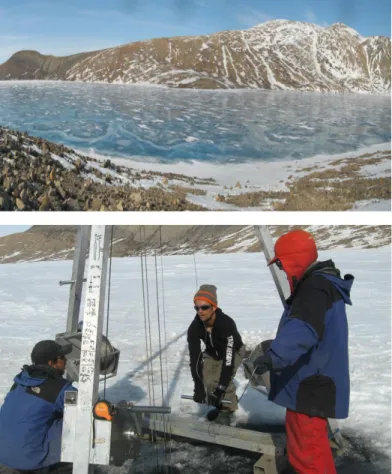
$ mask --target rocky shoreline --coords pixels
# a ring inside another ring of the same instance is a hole
[[[5,211],[167,211],[206,210],[206,208],[190,203],[186,198],[188,193],[203,193],[194,185],[215,184],[213,179],[201,179],[173,173],[161,173],[152,171],[138,170],[116,165],[109,160],[102,162],[78,153],[68,147],[0,126],[0,210]],[[169,180],[180,184],[168,186]]]
[[[140,169],[138,164],[133,168],[115,163],[110,160],[97,159],[77,152],[62,144],[57,144],[41,138],[0,126],[0,211],[169,211],[220,210],[235,211],[246,210],[289,211],[347,211],[367,203],[374,205],[383,201],[384,208],[390,207],[391,191],[391,179],[390,174],[391,152],[389,148],[349,157],[337,156],[323,162],[298,164],[293,168],[291,162],[287,166],[287,178],[268,187],[247,182],[241,184],[234,173],[232,177],[233,185],[225,186],[217,174],[215,179],[208,177],[204,178],[155,169],[149,164],[145,164],[147,169]]]

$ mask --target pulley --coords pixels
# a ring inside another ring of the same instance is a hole
[[[70,344],[72,347],[72,352],[67,355],[67,364],[66,368],[67,372],[67,379],[72,382],[77,382],[79,379],[79,374],[81,353],[82,335],[82,322],[80,322],[77,331],[72,333],[60,333],[56,335],[56,342],[62,345],[66,345]],[[112,346],[108,338],[102,334],[100,349],[100,375],[106,376],[106,378],[115,376],[117,372],[120,354],[119,350]]]

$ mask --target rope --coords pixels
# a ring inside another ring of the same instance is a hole
[[[164,340],[165,348],[167,345],[167,341],[166,320],[165,307],[164,288],[163,265],[163,258],[162,237],[161,226],[159,227],[160,233],[160,246],[161,268],[161,283],[162,305],[163,314],[164,332]],[[166,391],[168,392],[169,388],[168,379],[168,368],[167,351],[165,351],[165,355],[166,377]]]
[[[111,290],[111,284],[112,264],[112,260],[113,240],[113,236],[114,226],[111,226],[110,244],[109,267],[108,289],[108,293],[106,323],[106,338],[108,342],[109,325],[110,304]],[[105,370],[104,387],[104,399],[106,399],[106,392],[107,374]],[[107,363],[108,347],[108,343],[105,343],[105,363]]]
[[[157,256],[157,252],[155,248],[155,269],[156,291],[156,301],[157,309],[158,331],[159,353],[160,368],[161,384],[161,390],[162,404],[164,399],[164,386],[163,375],[162,354],[161,331],[160,321],[159,302],[159,290],[158,273]],[[164,455],[165,471],[167,471],[166,447],[166,429],[165,427],[164,440]]]
[[[146,303],[145,288],[144,281],[144,277],[143,254],[143,248],[141,244],[141,251],[140,255],[141,261],[142,286],[143,302],[144,322],[145,330],[145,339],[146,353],[147,361],[149,358],[148,340],[147,331],[147,326]],[[150,406],[151,404],[151,389],[150,372],[147,367],[148,384],[149,402]],[[141,226],[139,227],[140,233],[140,243],[142,243],[142,233]]]
[[[147,327],[146,304],[145,290],[144,283],[143,251],[142,242],[142,237],[141,226],[139,226],[140,236],[140,252],[141,268],[142,284],[143,306],[144,321],[145,333],[145,340],[146,356],[148,361],[149,355],[148,350]],[[151,387],[150,372],[147,366],[148,387],[149,403],[151,406]],[[143,456],[143,472],[145,469],[145,461]]]
[[[140,254],[141,262],[142,284],[145,333],[146,354],[148,361],[149,359],[147,372],[148,376],[149,396],[151,406],[151,397],[155,406],[155,396],[153,366],[152,355],[152,338],[150,309],[149,286],[147,258],[146,243],[146,233],[143,226],[143,236],[141,226],[139,226],[141,250]],[[162,402],[164,401],[164,377],[163,372],[162,349],[161,314],[160,308],[159,293],[158,258],[157,253],[157,249],[155,249],[154,261],[155,267],[156,293],[156,302],[158,325],[159,359],[160,363],[161,390]],[[163,313],[164,336],[165,346],[166,348],[166,320],[164,298],[162,244],[162,234],[160,226],[159,231],[159,239],[161,259],[161,283],[162,291]],[[167,449],[166,445],[168,432],[165,421],[164,436],[164,460],[165,472],[168,473],[171,468],[171,432],[170,435],[170,447],[169,460],[167,456]],[[160,459],[160,451],[157,445],[155,445],[157,471],[159,471]],[[168,394],[168,367],[167,354],[165,354],[166,378],[166,391]],[[151,429],[153,440],[155,439],[155,430]]]
[[[164,399],[164,397],[163,376],[162,353],[161,330],[160,322],[159,299],[158,276],[157,256],[157,252],[155,248],[155,267],[156,289],[156,298],[157,310],[158,330],[159,352],[160,367],[161,381],[161,387],[162,403]]]
[[[147,307],[147,316],[149,336],[150,355],[152,355],[152,347],[151,326],[150,309],[149,300],[150,300],[149,296],[148,273],[147,258],[146,249],[144,246],[144,263],[145,267],[146,285]],[[154,382],[153,367],[153,363],[151,359],[151,370],[152,392],[152,398],[153,404],[155,407],[155,397]],[[144,230],[144,244],[146,238],[145,231],[145,227]]]
[[[151,384],[152,402],[155,407],[155,400],[154,377],[153,372],[152,349],[151,324],[150,312],[149,297],[148,272],[147,260],[146,243],[145,245],[146,239],[145,227],[143,227],[144,259],[144,267],[146,295],[147,317],[145,320],[146,335],[146,339],[150,339],[149,340],[149,353],[148,350],[148,344],[146,341],[147,348],[146,355],[150,361],[151,379]],[[155,445],[156,461],[156,466],[158,472],[159,470],[159,449],[156,443]],[[151,429],[153,442],[155,438],[155,430]],[[147,337],[147,325],[148,327],[148,338]],[[143,264],[143,256],[142,258],[142,266]],[[151,404],[151,397],[150,399],[150,406]],[[149,387],[150,385],[150,379],[149,381]],[[144,282],[143,287],[144,289]]]
[[[160,248],[161,270],[161,286],[162,306],[164,329],[164,339],[165,349],[167,346],[167,342],[166,317],[165,310],[164,287],[163,257],[162,234],[162,226],[159,227],[159,244]],[[172,445],[171,432],[167,430],[165,425],[165,430],[164,437],[166,443],[166,436],[168,435],[169,447],[169,462],[168,464],[166,459],[166,465],[169,464],[171,471],[172,461]],[[167,351],[165,351],[165,358],[166,380],[166,395],[169,391],[168,376],[168,366]],[[166,453],[166,444],[165,445],[165,455]]]

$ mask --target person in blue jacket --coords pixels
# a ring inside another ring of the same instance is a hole
[[[14,379],[14,383],[6,397],[0,411],[0,464],[15,469],[25,471],[31,471],[60,465],[62,426],[62,422],[64,407],[64,392],[77,390],[63,376],[65,372],[66,362],[65,356],[71,352],[72,347],[59,345],[54,340],[44,340],[36,344],[31,353],[32,365],[24,365],[22,370]]]
[[[348,342],[348,325],[345,306],[351,305],[350,292],[354,279],[353,275],[346,275],[342,279],[332,260],[319,262],[316,244],[311,234],[301,230],[295,230],[283,235],[277,240],[274,248],[275,256],[268,264],[275,264],[285,272],[291,289],[291,295],[287,301],[276,335],[268,350],[254,361],[255,373],[261,376],[270,370],[270,383],[269,400],[286,408],[287,451],[290,464],[298,474],[335,474],[336,470],[328,438],[327,418],[343,419],[348,417],[350,388]]]

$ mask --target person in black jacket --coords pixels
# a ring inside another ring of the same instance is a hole
[[[194,383],[194,391],[193,400],[198,403],[207,403],[216,407],[208,413],[207,418],[211,421],[217,418],[220,412],[230,414],[238,409],[238,400],[236,394],[236,390],[233,379],[238,368],[245,354],[245,348],[234,321],[219,308],[217,302],[217,289],[214,285],[202,284],[194,297],[195,309],[197,313],[188,330],[188,341],[191,373]],[[201,351],[201,340],[205,345],[205,351]],[[231,402],[229,404],[222,404],[223,400]]]

